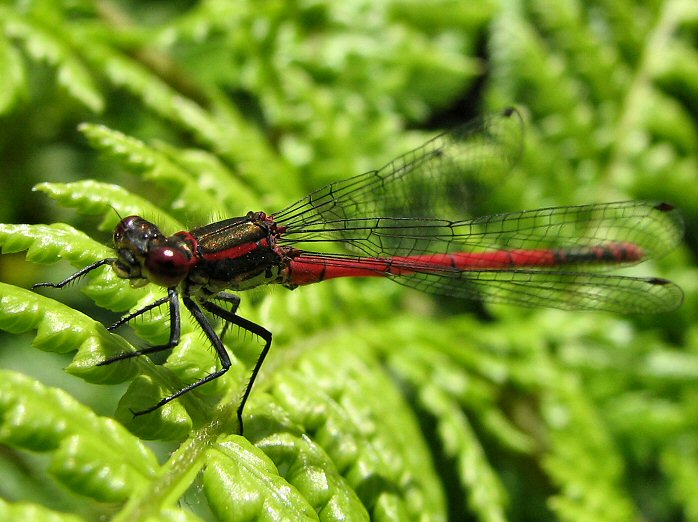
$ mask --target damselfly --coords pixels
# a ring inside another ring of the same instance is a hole
[[[60,288],[102,265],[110,265],[117,275],[137,287],[151,283],[167,288],[167,296],[129,314],[108,329],[114,329],[161,305],[169,304],[170,330],[168,343],[118,355],[99,363],[103,365],[175,347],[180,339],[180,297],[216,351],[220,368],[135,415],[152,412],[183,394],[224,374],[232,364],[223,342],[207,318],[205,312],[259,336],[265,342],[236,412],[242,433],[242,413],[256,377],[271,346],[272,332],[236,314],[240,299],[232,293],[271,283],[291,288],[339,277],[384,277],[418,290],[490,302],[584,310],[601,310],[624,313],[652,313],[672,310],[682,303],[682,291],[668,280],[605,274],[603,269],[636,263],[669,251],[682,236],[682,221],[673,206],[661,202],[628,201],[499,213],[478,217],[474,212],[481,193],[493,189],[516,160],[522,143],[520,115],[513,108],[442,134],[381,168],[324,187],[276,213],[253,212],[166,237],[157,226],[136,215],[122,219],[113,233],[115,256],[91,264],[61,282],[34,285]]]

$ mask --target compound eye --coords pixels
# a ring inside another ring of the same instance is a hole
[[[157,284],[170,288],[174,287],[185,278],[188,273],[190,268],[191,260],[188,254],[170,246],[152,248],[148,253],[145,264],[149,274],[149,279]]]
[[[161,241],[163,237],[158,228],[153,224],[138,216],[128,216],[120,221],[116,227],[113,236],[114,244],[116,249],[127,249],[144,256],[149,249],[152,242]]]
[[[122,219],[117,225],[114,231],[114,240],[117,241],[123,240],[131,231],[143,226],[143,223],[148,223],[138,216],[133,215]]]

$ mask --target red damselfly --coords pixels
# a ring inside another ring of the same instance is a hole
[[[62,287],[102,265],[110,265],[117,275],[137,287],[151,282],[166,288],[168,295],[128,315],[109,327],[110,331],[163,304],[169,304],[170,330],[168,343],[121,354],[99,363],[103,365],[176,347],[180,337],[179,296],[216,351],[221,367],[135,415],[151,412],[183,394],[224,374],[231,364],[226,348],[203,311],[259,336],[265,342],[236,411],[242,432],[242,411],[273,339],[270,331],[236,314],[241,299],[228,291],[240,291],[267,284],[278,284],[291,288],[339,277],[387,277],[403,285],[429,292],[498,303],[626,313],[652,313],[672,310],[682,303],[682,290],[665,279],[603,274],[603,269],[636,263],[670,250],[682,236],[682,221],[673,206],[660,202],[628,201],[499,213],[477,218],[478,194],[493,187],[516,159],[522,144],[520,115],[511,108],[443,134],[376,170],[325,186],[277,213],[253,212],[166,237],[155,225],[136,215],[121,219],[114,232],[115,257],[100,260],[58,283],[41,283],[34,286]]]

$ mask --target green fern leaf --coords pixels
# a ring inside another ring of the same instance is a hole
[[[24,88],[25,76],[23,64],[19,53],[12,47],[7,39],[0,35],[0,114],[7,112],[12,108],[24,92]]]
[[[408,520],[673,520],[696,517],[697,435],[693,401],[696,378],[695,273],[690,238],[683,253],[628,270],[670,276],[686,289],[686,305],[669,317],[638,318],[487,307],[469,316],[467,303],[430,299],[382,281],[332,281],[290,292],[282,288],[245,292],[239,313],[274,332],[274,344],[245,408],[245,438],[237,435],[236,409],[261,346],[256,338],[231,328],[224,340],[233,364],[227,374],[145,416],[132,415],[217,369],[218,358],[185,310],[179,346],[169,352],[97,365],[112,356],[166,343],[170,333],[168,306],[157,307],[112,333],[103,326],[166,295],[161,287],[133,288],[106,265],[73,286],[88,296],[46,287],[35,292],[0,283],[0,329],[18,334],[35,331],[34,346],[48,353],[27,352],[29,335],[3,336],[0,357],[0,519],[21,520]],[[499,206],[512,210],[625,199],[665,200],[683,208],[688,230],[696,230],[698,134],[695,1],[587,3],[544,0],[467,3],[444,0],[383,3],[364,0],[297,3],[211,0],[189,3],[131,4],[70,2],[7,2],[0,7],[0,111],[5,116],[0,145],[5,221],[70,221],[90,236],[66,225],[0,225],[0,276],[21,286],[64,278],[68,263],[78,269],[114,256],[107,234],[91,236],[94,215],[109,234],[121,215],[143,215],[168,234],[253,210],[273,211],[328,182],[374,168],[435,133],[402,128],[462,123],[467,114],[514,104],[530,115],[522,166],[486,183]],[[56,217],[27,195],[32,184],[49,179],[34,188],[68,210]],[[83,398],[113,420],[96,414],[71,396]],[[55,263],[47,276],[31,263]],[[99,111],[99,120],[72,130]],[[104,158],[85,151],[84,140]],[[77,181],[86,172],[96,180]]]
[[[271,460],[260,450],[243,438],[221,439],[213,449],[209,450],[206,469],[203,476],[203,480],[211,508],[219,519],[229,519],[233,517],[239,520],[281,520],[287,518],[300,521],[319,520],[316,512],[310,504],[279,475]],[[247,501],[240,502],[241,498]]]
[[[58,513],[36,505],[25,503],[9,503],[0,498],[0,519],[5,520],[29,520],[39,522],[82,522],[85,520],[80,517],[65,513]]]
[[[153,478],[158,468],[156,458],[140,441],[112,419],[100,418],[60,390],[47,388],[39,383],[19,374],[2,370],[0,382],[0,408],[2,412],[2,425],[0,429],[0,440],[6,444],[35,451],[52,451],[51,473],[66,486],[76,492],[103,501],[113,502],[126,500],[134,491]]]
[[[142,198],[125,190],[121,187],[90,180],[85,180],[68,184],[52,183],[41,183],[34,187],[35,191],[44,192],[65,206],[77,208],[81,213],[92,215],[104,214],[104,219],[101,226],[102,229],[112,231],[120,219],[119,216],[140,215],[144,216],[160,223],[164,230],[170,230],[175,231],[184,228],[181,224],[163,212],[161,208]],[[110,257],[105,249],[105,257]]]
[[[38,61],[44,61],[57,68],[57,79],[59,84],[78,101],[94,112],[101,112],[104,107],[104,100],[100,92],[93,83],[91,75],[71,47],[71,43],[65,39],[65,35],[57,33],[40,19],[18,16],[13,10],[4,6],[0,11],[0,19],[6,35],[21,41],[27,53],[34,59]]]
[[[98,362],[111,356],[131,350],[130,346],[123,338],[108,333],[102,325],[80,313],[58,302],[50,300],[35,293],[4,284],[0,284],[0,298],[3,305],[0,320],[3,330],[18,333],[36,329],[37,334],[33,344],[38,348],[58,353],[66,353],[76,350],[81,352],[82,366],[88,368],[83,377],[93,382],[120,382],[133,376],[137,370],[132,362],[121,367],[118,373],[108,369],[93,366]]]

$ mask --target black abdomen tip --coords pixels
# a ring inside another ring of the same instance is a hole
[[[654,277],[656,278],[651,278],[647,279],[647,282],[653,285],[658,285],[658,286],[670,284],[674,284],[672,282],[666,279],[662,278],[658,278]]]
[[[662,202],[657,204],[654,208],[660,211],[664,212],[668,212],[674,210],[675,207],[668,203]]]

